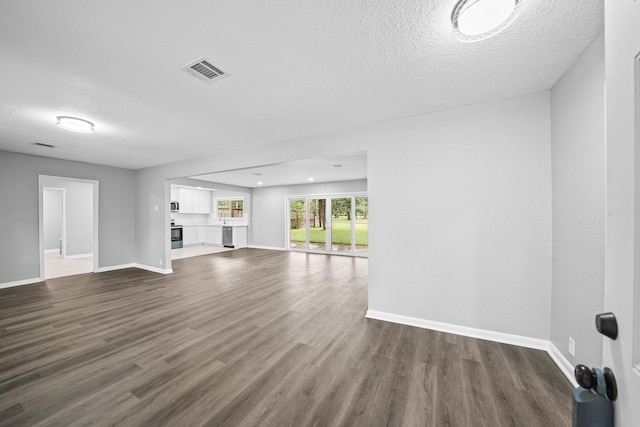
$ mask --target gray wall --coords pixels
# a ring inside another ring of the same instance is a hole
[[[39,175],[46,175],[95,180],[100,181],[99,219],[99,267],[115,266],[135,262],[135,224],[134,219],[135,199],[135,175],[133,171],[84,163],[59,160],[0,151],[0,210],[3,224],[12,224],[4,230],[2,243],[0,247],[0,283],[29,280],[39,277],[39,239],[38,220],[39,202],[38,185]]]
[[[250,244],[256,246],[285,248],[285,229],[286,225],[285,212],[285,197],[291,195],[312,195],[316,194],[325,195],[333,193],[367,192],[367,181],[365,180],[307,184],[303,185],[281,186],[254,188],[252,192],[252,199],[254,208],[254,213],[251,218],[250,237]]]
[[[604,54],[603,37],[599,36],[557,83],[551,91],[551,110],[553,226],[553,248],[551,318],[551,341],[572,364],[584,363],[590,366],[601,366],[602,356],[602,337],[595,331],[594,316],[603,310],[605,249],[605,191],[606,187],[604,103]],[[576,359],[568,354],[568,340],[570,336],[576,341]]]
[[[53,190],[45,189],[43,192],[43,217],[44,239],[44,249],[47,250],[59,249],[60,244],[60,240],[62,237],[62,225],[63,220],[62,216],[63,202],[63,192],[60,190]]]
[[[398,120],[212,155],[136,171],[136,262],[157,268],[170,264],[170,248],[168,234],[169,210],[154,210],[170,201],[170,190],[166,179],[346,153],[366,151],[368,155],[368,190],[370,207],[369,306],[370,310],[549,340],[551,287],[551,206],[550,101],[548,91]],[[268,232],[253,224],[256,238]],[[412,206],[408,214],[399,206]]]

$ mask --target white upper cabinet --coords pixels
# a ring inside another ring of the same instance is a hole
[[[211,192],[206,190],[198,190],[194,190],[193,203],[193,213],[206,214],[211,214]]]
[[[180,213],[207,214],[211,214],[211,192],[207,190],[201,190],[189,188],[179,188],[178,200],[180,204]]]

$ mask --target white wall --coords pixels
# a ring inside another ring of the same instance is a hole
[[[133,263],[135,259],[135,225],[134,220],[135,198],[134,171],[97,165],[32,156],[0,151],[0,211],[3,223],[12,225],[4,228],[2,245],[0,243],[0,284],[36,279],[40,276],[39,261],[39,229],[38,225],[39,197],[39,175],[47,175],[96,180],[100,181],[99,234],[99,267],[107,267]]]
[[[42,182],[43,186],[61,188],[65,190],[65,202],[66,222],[65,227],[66,235],[66,239],[64,243],[65,251],[65,256],[71,256],[93,254],[93,224],[94,220],[93,207],[94,189],[92,183],[61,179],[50,177],[44,177]],[[47,220],[46,215],[43,215],[43,220]],[[46,240],[46,226],[45,224],[45,242]]]
[[[553,243],[551,319],[551,341],[573,365],[583,363],[589,366],[602,366],[602,337],[595,331],[594,316],[603,311],[605,247],[605,191],[606,187],[604,101],[604,40],[600,35],[556,84],[551,91],[551,115]],[[576,341],[575,359],[568,352],[568,342],[570,336]]]
[[[43,217],[44,239],[44,250],[59,250],[60,246],[60,239],[62,239],[62,228],[63,219],[62,215],[63,203],[63,190],[45,189],[43,192]]]
[[[137,200],[136,219],[136,261],[160,269],[170,261],[168,229],[169,211],[155,211],[155,205],[164,206],[171,198],[165,179],[358,151],[368,151],[368,188],[370,208],[369,308],[373,310],[542,339],[549,339],[551,276],[551,206],[549,92],[544,92],[347,130],[218,154],[136,171]],[[409,204],[410,216],[397,207]]]
[[[441,112],[387,124],[377,132],[382,142],[368,150],[370,213],[370,263],[369,308],[376,311],[548,340],[551,284],[551,227],[549,109],[549,93],[543,93]]]
[[[367,180],[350,181],[296,185],[253,188],[252,197],[254,209],[251,222],[250,233],[250,244],[256,246],[280,248],[285,248],[285,230],[286,224],[285,213],[285,197],[291,195],[325,195],[334,193],[367,192]]]

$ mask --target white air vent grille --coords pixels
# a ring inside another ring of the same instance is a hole
[[[200,58],[194,61],[193,61],[186,65],[181,69],[204,81],[209,82],[216,80],[228,75],[227,73],[211,63],[210,61],[204,58]]]

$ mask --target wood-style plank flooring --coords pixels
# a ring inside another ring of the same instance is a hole
[[[174,274],[166,276],[135,269],[54,279],[38,284],[0,290],[0,426],[30,425],[277,426],[568,426],[571,422],[571,386],[545,352],[366,319],[367,297],[367,259],[252,249],[239,250],[173,261]]]

